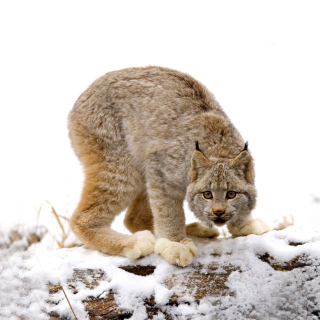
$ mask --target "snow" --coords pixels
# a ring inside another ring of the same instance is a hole
[[[144,300],[154,296],[156,306],[160,309],[158,317],[168,309],[167,303],[172,295],[187,290],[178,283],[169,290],[164,282],[174,274],[179,275],[192,271],[191,266],[181,268],[168,264],[160,256],[153,254],[135,262],[122,257],[106,255],[83,246],[70,249],[47,250],[45,245],[40,242],[24,252],[7,249],[2,250],[0,266],[1,300],[0,318],[12,319],[16,316],[32,319],[49,319],[48,312],[54,311],[62,316],[72,318],[72,313],[62,291],[50,294],[49,287],[62,285],[76,314],[79,319],[89,319],[81,302],[90,296],[103,298],[108,295],[109,290],[113,290],[118,306],[133,313],[132,319],[147,319],[147,315]],[[229,320],[238,319],[239,315],[262,319],[306,319],[311,297],[313,305],[320,306],[320,280],[318,276],[320,269],[320,232],[307,233],[300,228],[292,226],[280,231],[272,231],[261,236],[252,235],[235,238],[220,238],[216,240],[193,238],[200,249],[192,265],[202,266],[202,272],[206,272],[206,266],[214,262],[222,267],[232,265],[236,270],[231,272],[226,284],[235,294],[231,296],[222,296],[218,305],[208,297],[197,303],[170,306],[170,314],[175,319],[182,319],[187,316],[196,319],[210,319],[212,315]],[[302,272],[298,268],[285,272],[279,272],[257,257],[267,253],[278,262],[288,262],[294,258],[305,256],[311,265]],[[73,284],[77,292],[75,294],[69,284],[75,270],[98,270],[105,275],[94,289],[87,288],[80,280]],[[150,275],[144,277],[128,272],[118,267],[137,265],[152,265],[156,270]],[[287,243],[294,242],[302,245],[292,246]],[[222,268],[215,273],[224,272]],[[48,303],[54,300],[56,304]],[[281,313],[274,314],[274,310]]]

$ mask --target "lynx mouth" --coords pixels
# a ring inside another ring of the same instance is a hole
[[[219,218],[217,218],[217,219],[213,221],[215,225],[219,227],[224,225],[226,222],[226,220]]]

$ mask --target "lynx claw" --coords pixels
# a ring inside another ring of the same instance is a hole
[[[230,233],[234,236],[245,236],[251,234],[259,235],[263,234],[272,230],[272,228],[262,220],[260,219],[253,219],[241,228],[239,228],[228,225],[228,229]]]
[[[213,237],[218,237],[219,235],[219,231],[214,227],[209,227],[205,225],[201,224],[197,222],[193,222],[195,223],[188,224],[186,227],[187,235],[191,236],[202,237],[212,238]]]
[[[197,254],[197,248],[191,239],[186,238],[179,242],[171,241],[165,238],[161,238],[156,241],[155,247],[155,252],[161,255],[167,262],[181,266],[185,266],[190,264],[193,260],[193,256]]]
[[[156,242],[156,238],[155,237],[151,232],[146,230],[147,231],[141,231],[137,232],[132,236],[136,238],[136,241],[133,247],[133,248],[128,249],[130,248],[125,249],[124,253],[126,257],[130,258],[131,260],[135,260],[143,256],[149,255],[150,254],[154,252],[154,246]]]

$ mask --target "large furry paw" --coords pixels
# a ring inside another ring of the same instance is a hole
[[[154,252],[154,247],[156,242],[156,238],[155,237],[150,231],[146,230],[144,231],[140,231],[133,234],[132,237],[135,243],[134,242],[133,248],[125,248],[124,251],[124,255],[129,258],[133,260],[135,260],[143,256],[149,255],[150,254]]]
[[[272,228],[262,220],[260,219],[253,219],[243,226],[244,227],[239,228],[232,226],[228,225],[228,229],[230,233],[234,236],[245,236],[251,234],[260,235],[267,232],[272,230]]]
[[[189,265],[192,261],[194,256],[197,252],[197,248],[191,239],[186,238],[178,242],[171,241],[165,238],[159,238],[156,243],[155,248],[155,253],[159,254],[168,262],[172,264],[176,264],[180,266],[184,266]]]
[[[192,236],[201,237],[205,237],[209,238],[213,237],[217,237],[219,236],[219,232],[215,227],[211,227],[201,224],[197,222],[193,222],[195,223],[188,224],[186,227],[186,229],[187,235]]]

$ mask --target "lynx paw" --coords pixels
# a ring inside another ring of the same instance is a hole
[[[267,232],[272,230],[272,228],[262,220],[260,219],[253,219],[248,223],[241,228],[233,227],[228,225],[228,229],[232,235],[237,236],[245,236],[251,234],[260,235]]]
[[[124,255],[129,258],[133,260],[135,260],[141,257],[141,256],[145,256],[150,254],[154,252],[154,246],[156,242],[156,239],[154,235],[149,231],[145,230],[146,231],[141,231],[137,232],[132,235],[135,241],[133,248],[126,248],[124,251]]]
[[[197,252],[197,248],[191,239],[186,238],[178,242],[171,241],[165,238],[161,238],[157,240],[155,247],[155,253],[159,254],[167,261],[172,264],[176,264],[180,266],[185,266],[191,263],[193,259],[193,257]]]
[[[191,236],[202,237],[206,237],[210,238],[213,237],[217,237],[219,236],[219,232],[215,227],[211,227],[211,228],[205,225],[201,224],[197,222],[193,222],[195,223],[188,224],[186,227],[186,229],[187,235]]]

